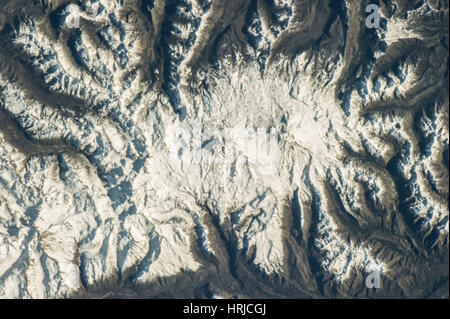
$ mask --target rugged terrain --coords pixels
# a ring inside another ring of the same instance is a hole
[[[449,252],[449,106],[448,1],[167,0],[82,0],[78,1],[36,0],[0,0],[0,298],[132,297],[267,298],[448,298]],[[367,28],[365,8],[370,2],[380,6],[380,28]],[[364,281],[373,271],[381,271],[381,287],[368,289]],[[70,8],[77,8],[78,25],[70,25]],[[256,154],[249,141],[258,141]]]

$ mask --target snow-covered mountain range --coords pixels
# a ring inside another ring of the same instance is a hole
[[[0,0],[0,298],[131,297],[267,298],[272,297],[307,298],[448,297],[449,174],[448,1],[403,1],[201,0],[107,0],[53,1]],[[366,7],[373,2],[380,8],[379,27],[368,28]],[[369,289],[366,284],[367,275],[379,270],[381,288]]]

